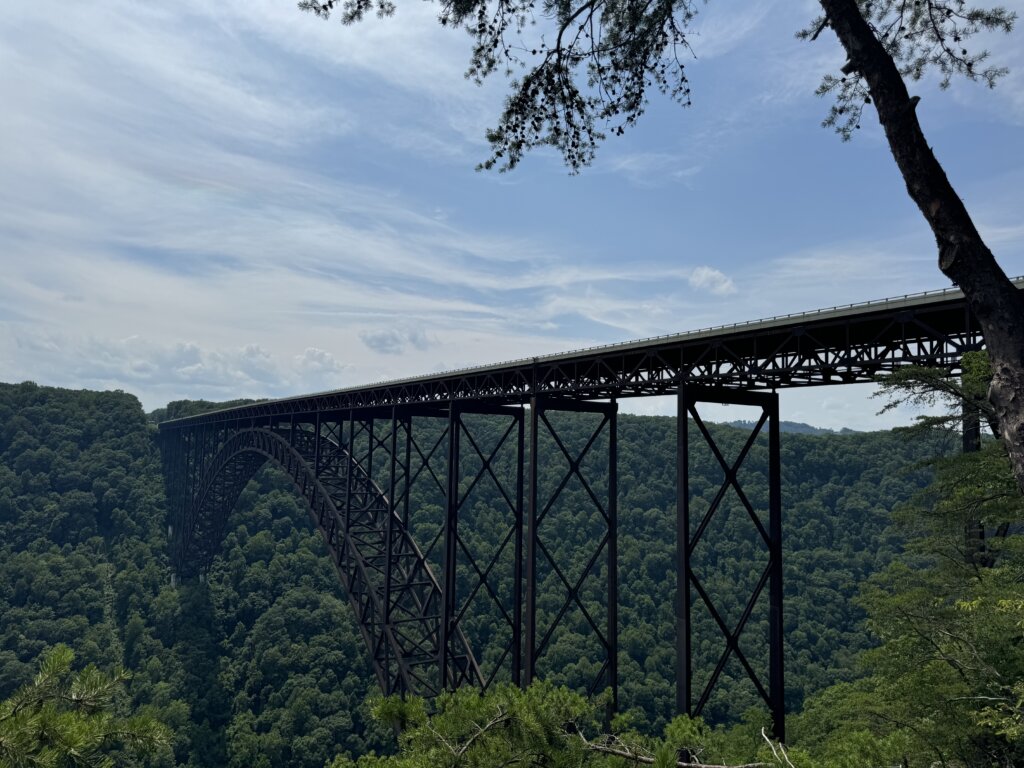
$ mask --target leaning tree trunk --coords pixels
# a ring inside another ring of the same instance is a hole
[[[982,327],[994,376],[988,396],[995,410],[1017,483],[1024,492],[1024,298],[1009,280],[982,239],[971,218],[924,137],[915,109],[918,97],[911,98],[897,66],[860,13],[856,0],[819,0],[829,23],[846,51],[851,65],[864,76],[895,161],[903,176],[909,194],[924,215],[937,241],[940,270],[962,289],[970,307]]]

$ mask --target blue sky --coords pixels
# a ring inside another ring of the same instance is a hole
[[[839,46],[828,32],[811,45],[792,35],[814,15],[814,2],[715,0],[702,9],[695,28],[691,109],[655,99],[637,129],[602,146],[594,166],[571,177],[554,154],[535,152],[513,173],[475,172],[507,86],[499,77],[481,89],[464,79],[471,39],[436,23],[434,5],[402,3],[395,18],[348,27],[300,13],[292,0],[181,0],[164,4],[97,0],[60,7],[23,2],[6,9],[0,36],[0,250],[0,380],[132,391],[151,409],[172,399],[282,396],[943,287],[929,230],[907,196],[872,113],[849,145],[819,126],[828,104],[812,95],[820,76],[842,62]],[[994,60],[1012,70],[994,91],[966,82],[941,93],[933,81],[913,84],[926,134],[1006,272],[1024,275],[1024,49],[1020,32],[990,40]],[[907,420],[906,412],[880,418],[864,387],[847,387],[786,394],[783,417],[827,427],[876,427]],[[661,412],[668,404],[631,402],[634,412]]]

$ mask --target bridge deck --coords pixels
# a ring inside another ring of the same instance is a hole
[[[740,389],[772,389],[871,381],[876,374],[914,363],[955,369],[963,352],[983,346],[982,334],[959,289],[946,289],[806,312],[518,360],[257,403],[164,422],[160,428],[177,428],[196,424],[319,412],[450,403],[454,401],[523,402],[536,395],[586,399],[673,394],[684,383]],[[1024,290],[1024,277],[1016,277],[1013,283]]]

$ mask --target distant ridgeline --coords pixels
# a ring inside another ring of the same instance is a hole
[[[341,751],[357,754],[388,744],[391,735],[370,722],[363,699],[376,690],[363,642],[323,547],[285,476],[267,469],[244,491],[208,580],[171,587],[166,547],[165,505],[155,421],[196,412],[214,404],[176,403],[148,418],[131,394],[53,389],[29,383],[0,386],[0,699],[33,676],[36,656],[56,642],[71,644],[81,661],[108,667],[121,662],[133,672],[129,695],[177,731],[176,760],[198,766],[321,766]],[[859,625],[862,613],[850,602],[860,582],[890,561],[901,544],[887,529],[889,511],[929,479],[918,463],[943,449],[939,439],[905,439],[890,433],[802,434],[805,424],[782,435],[788,708],[798,710],[806,696],[833,682],[854,677],[853,656],[873,641]],[[675,420],[667,417],[619,417],[620,609],[621,707],[656,730],[674,713]],[[735,501],[726,503],[715,550],[699,552],[709,593],[724,604],[727,622],[743,607],[729,607],[729,595],[748,595],[764,564],[745,513]],[[545,676],[573,686],[586,674],[586,646],[570,620],[553,642]],[[704,713],[712,721],[758,703],[741,667],[730,662],[722,675],[726,683]],[[697,495],[710,500],[722,483],[722,471],[710,455],[697,457],[692,483]],[[766,632],[767,618],[756,610],[744,635],[744,653],[757,665],[756,639]],[[486,537],[489,500],[483,495],[461,530]],[[694,644],[705,673],[721,651],[717,632],[703,645],[698,624]],[[715,425],[716,440],[735,455],[746,436],[744,429]],[[468,626],[471,641],[484,645],[494,618],[484,610]],[[572,561],[572,514],[552,522],[564,526],[570,575],[584,566]],[[413,534],[425,541],[435,529],[427,509],[417,522],[414,503]],[[756,444],[743,472],[764,472],[767,452]]]
[[[779,426],[780,432],[787,433],[813,435],[856,434],[861,431],[847,428],[837,430],[815,427],[811,425],[799,422],[784,421],[780,421]],[[744,420],[736,420],[727,422],[728,426],[749,430],[753,428],[756,422]]]

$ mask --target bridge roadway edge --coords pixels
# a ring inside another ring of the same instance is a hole
[[[775,389],[871,382],[877,374],[910,364],[932,365],[955,370],[962,352],[982,347],[982,332],[968,310],[962,291],[949,289],[901,297],[520,360],[260,402],[161,422],[161,431],[195,424],[401,406],[445,406],[452,401],[525,404],[534,395],[596,400],[676,394],[683,383],[739,389]],[[1024,277],[1016,277],[1013,282],[1024,291]]]

